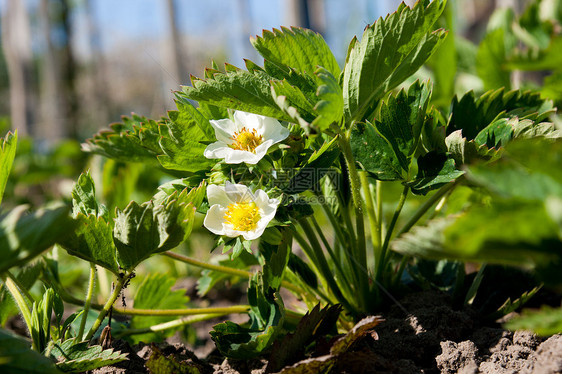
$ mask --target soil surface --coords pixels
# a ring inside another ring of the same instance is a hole
[[[555,335],[549,338],[541,338],[527,331],[506,332],[499,324],[482,323],[477,312],[469,309],[453,310],[448,295],[432,291],[408,295],[382,315],[384,321],[375,328],[375,333],[367,334],[356,342],[346,354],[340,355],[330,372],[335,373],[459,373],[467,374],[482,373],[506,374],[511,373],[562,373],[562,335]],[[179,343],[151,345],[142,344],[131,347],[123,341],[114,341],[113,347],[129,353],[129,360],[115,366],[99,369],[94,373],[146,373],[155,372],[146,367],[154,364],[155,357],[175,363],[188,363],[198,368],[201,373],[228,374],[263,374],[268,360],[240,361],[223,358],[216,350],[202,356],[200,350],[197,355],[188,347]]]

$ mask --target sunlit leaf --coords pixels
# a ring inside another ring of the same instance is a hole
[[[280,29],[273,29],[273,31],[264,30],[262,36],[258,36],[250,39],[253,46],[265,59],[275,63],[279,63],[283,65],[290,66],[302,72],[307,72],[311,74],[320,66],[324,68],[335,76],[339,76],[340,70],[336,60],[328,46],[325,42],[321,35],[311,30],[298,27],[293,27],[289,28],[283,27]]]
[[[433,25],[441,14],[445,6],[445,1],[437,0],[432,2],[425,8],[426,2],[421,1],[416,3],[411,9],[402,3],[396,12],[388,16],[384,19],[380,18],[372,25],[366,28],[360,41],[353,39],[350,45],[345,65],[343,79],[344,107],[346,119],[353,121],[363,121],[367,113],[373,109],[377,101],[387,92],[401,83],[418,69],[431,55],[441,43],[446,35],[442,30],[432,31]]]

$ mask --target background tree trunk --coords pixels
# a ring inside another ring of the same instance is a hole
[[[32,61],[31,38],[29,22],[29,17],[24,2],[20,0],[8,0],[3,14],[2,21],[2,46],[6,61],[9,79],[10,89],[10,112],[12,129],[17,129],[20,135],[33,135],[34,106],[32,96]]]

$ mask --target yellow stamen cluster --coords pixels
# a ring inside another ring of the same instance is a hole
[[[228,205],[227,209],[228,209],[224,216],[225,223],[231,224],[233,229],[239,231],[250,231],[256,228],[257,224],[261,217],[259,213],[259,210],[255,203],[251,202],[249,203],[235,203]]]
[[[232,136],[233,143],[229,145],[232,149],[248,151],[254,153],[255,153],[255,148],[260,145],[263,141],[262,135],[259,135],[255,129],[249,130],[244,126],[239,132],[235,132]]]

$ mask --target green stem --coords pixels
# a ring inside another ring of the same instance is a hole
[[[397,234],[399,236],[409,231],[428,210],[438,201],[445,195],[455,187],[457,181],[452,181],[441,188],[420,206],[413,216],[407,221]]]
[[[312,249],[312,259],[318,267],[318,270],[325,280],[333,294],[336,298],[346,309],[351,311],[355,310],[343,295],[339,287],[334,278],[321,246],[312,228],[305,217],[298,221],[310,244],[310,249]]]
[[[8,276],[15,284],[26,298],[28,303],[27,305],[31,308],[35,300],[34,298],[26,287],[24,287],[22,283],[18,280],[17,276],[15,276],[8,270],[7,269],[6,273]]]
[[[370,298],[369,285],[369,279],[367,269],[367,262],[363,208],[363,200],[361,196],[361,184],[359,174],[357,170],[355,160],[353,156],[349,140],[351,132],[351,127],[347,134],[340,133],[339,142],[346,164],[348,170],[351,190],[355,210],[356,226],[356,243],[354,256],[353,260],[358,263],[353,268],[358,268],[359,290],[362,296],[360,299],[363,306],[367,303]]]
[[[118,298],[127,280],[131,277],[131,273],[118,277],[116,285],[108,300],[101,310],[97,318],[85,338],[86,342],[87,341],[91,340],[94,335],[109,312],[117,298]]]
[[[113,313],[122,315],[145,316],[186,316],[206,314],[218,314],[222,315],[238,313],[245,313],[250,309],[250,305],[234,305],[236,306],[222,307],[198,308],[170,309],[132,309],[116,307],[113,308]]]
[[[351,291],[349,279],[347,277],[341,266],[340,258],[336,255],[326,239],[317,221],[313,215],[311,218],[314,227],[332,260],[334,264],[338,277],[338,278],[342,280],[341,284],[345,287],[345,290],[348,295],[352,295]]]
[[[381,260],[377,267],[377,271],[376,278],[379,279],[382,274],[386,262],[386,258],[388,249],[395,225],[403,207],[409,191],[409,187],[405,185],[401,194],[400,199],[394,213],[391,221],[388,227],[384,241],[381,250]]]
[[[382,243],[383,228],[382,203],[382,183],[379,179],[376,182],[376,197],[375,195],[376,203],[376,209],[378,220],[378,243]]]
[[[218,265],[209,264],[192,258],[169,251],[161,253],[161,254],[172,258],[179,261],[201,268],[224,273],[249,279],[253,274],[247,271],[229,267]],[[303,294],[305,291],[298,287],[286,281],[282,281],[282,286],[296,294]]]
[[[229,313],[219,313],[215,314],[206,314],[193,316],[189,316],[181,318],[176,320],[163,323],[144,328],[130,329],[121,330],[120,332],[115,335],[115,338],[120,339],[126,336],[155,332],[163,331],[169,329],[175,328],[194,323],[209,320],[218,317],[223,316]]]
[[[378,225],[375,209],[373,202],[373,198],[371,194],[370,185],[367,176],[367,172],[360,172],[359,174],[362,187],[365,198],[365,205],[369,222],[371,234],[371,239],[374,250],[375,258],[375,267],[380,260],[380,251],[379,251],[381,244],[379,240]]]
[[[32,326],[32,322],[30,306],[26,302],[23,296],[14,280],[13,276],[10,274],[1,274],[0,276],[5,285],[9,291],[12,295],[23,317],[25,322],[28,329],[29,336],[31,336]]]
[[[81,321],[78,333],[76,337],[76,342],[81,342],[83,335],[91,303],[93,295],[96,275],[96,267],[94,263],[90,263],[90,274],[88,288]]]

